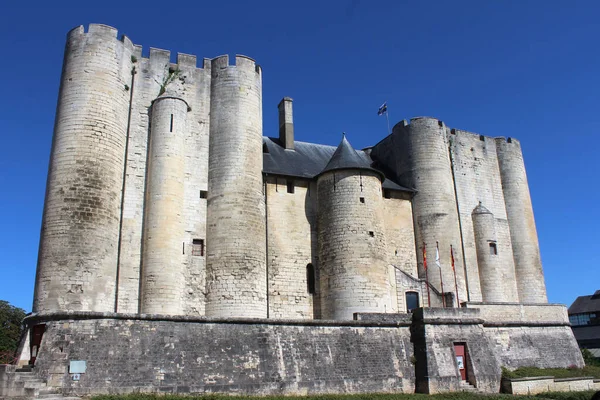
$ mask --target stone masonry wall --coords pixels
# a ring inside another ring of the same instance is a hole
[[[531,200],[520,142],[514,139],[497,138],[496,142],[499,166],[506,206],[507,216],[510,226],[510,234],[513,245],[514,262],[520,301],[524,303],[538,303],[547,302],[546,290],[540,255],[538,239]]]
[[[388,261],[384,213],[380,178],[376,173],[364,170],[350,169],[326,172],[318,178],[318,236],[322,319],[352,319],[354,312],[395,312],[397,305],[395,282],[395,269]]]
[[[386,254],[389,262],[410,275],[418,277],[414,230],[412,218],[412,208],[410,200],[402,194],[398,192],[391,192],[388,198],[383,198],[384,217],[386,236]]]
[[[395,126],[391,135],[375,147],[371,153],[376,159],[380,152],[391,152],[396,163],[395,167],[398,183],[416,190],[412,203],[416,250],[420,278],[425,278],[425,270],[423,264],[423,243],[426,246],[429,266],[435,266],[435,255],[436,241],[439,245],[444,287],[455,280],[451,267],[450,246],[454,246],[459,297],[463,299],[467,298],[462,253],[462,244],[452,171],[448,148],[449,144],[444,123],[434,118],[420,117],[411,119],[410,124],[403,121]],[[429,276],[430,284],[441,291],[440,277],[437,272]]]
[[[162,88],[185,100],[190,107],[184,133],[184,144],[181,148],[184,163],[180,172],[184,180],[184,190],[180,213],[183,225],[179,247],[188,249],[182,256],[184,278],[186,287],[180,294],[185,314],[199,315],[204,313],[204,283],[205,257],[192,257],[192,239],[206,239],[206,199],[200,197],[200,190],[207,190],[208,139],[210,99],[210,63],[204,62],[203,68],[198,68],[196,56],[178,53],[176,64],[170,63],[170,51],[151,48],[148,58],[143,58],[141,46],[135,46],[134,53],[135,78],[132,85],[132,103],[124,193],[119,270],[118,312],[138,312],[141,256],[144,247],[142,243],[149,135],[151,127],[150,119],[152,102],[157,98]]]
[[[120,214],[130,93],[128,89],[131,79],[133,43],[127,38],[117,39],[117,29],[103,25],[91,24],[87,33],[81,25],[68,33],[55,126],[41,233],[34,303],[33,310],[38,311],[65,310],[114,311],[115,307]]]
[[[503,279],[494,282],[506,296],[503,301],[518,301],[518,294],[516,290],[516,280],[514,270],[513,252],[506,212],[505,202],[496,150],[496,143],[494,139],[462,130],[454,129],[448,132],[456,189],[463,239],[467,273],[469,280],[469,301],[481,301],[482,297],[480,281],[490,277],[480,277],[480,269],[478,264],[473,225],[471,214],[480,202],[493,214],[496,220],[495,226],[498,264],[503,268]]]
[[[269,299],[269,318],[314,319],[313,299],[315,295],[308,292],[307,273],[307,264],[312,263],[315,270],[317,269],[316,228],[316,193],[313,186],[309,181],[296,180],[292,178],[266,177],[266,203],[268,227],[268,277]],[[288,192],[288,181],[294,186],[293,193]]]
[[[287,394],[399,392],[414,392],[414,377],[409,327],[394,322],[386,323],[353,321],[345,325],[336,323],[318,325],[312,322],[265,320],[213,320],[188,318],[165,320],[129,315],[130,319],[116,319],[114,314],[103,318],[82,320],[67,317],[47,322],[40,353],[36,365],[36,373],[47,379],[50,386],[61,387],[65,395],[82,395],[94,393],[159,392],[188,393]],[[88,368],[79,381],[73,381],[68,372],[69,360],[85,360]]]

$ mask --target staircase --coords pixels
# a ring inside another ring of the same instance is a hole
[[[460,391],[467,392],[477,392],[477,388],[471,384],[467,381],[461,380],[460,382],[459,389]]]
[[[47,387],[46,381],[35,374],[33,366],[25,366],[18,368],[14,365],[0,365],[0,400],[7,400],[13,398],[19,398],[53,400],[77,400],[80,398],[74,397],[64,397],[57,389]]]

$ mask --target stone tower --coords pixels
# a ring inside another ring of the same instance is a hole
[[[145,219],[145,244],[143,257],[141,313],[175,315],[185,314],[182,298],[185,287],[185,279],[182,247],[184,228],[184,219],[182,213],[184,206],[184,190],[185,138],[187,123],[187,115],[190,108],[185,100],[167,92],[156,99],[153,103],[148,165]]]
[[[396,162],[399,183],[417,190],[413,200],[413,214],[419,273],[420,278],[426,278],[423,263],[423,246],[426,246],[430,266],[434,265],[436,241],[439,245],[444,285],[452,285],[454,278],[450,264],[450,245],[455,249],[455,265],[460,299],[467,299],[465,284],[463,261],[459,255],[462,244],[452,170],[445,127],[442,121],[428,117],[412,118],[409,125],[402,121],[393,128],[392,138],[396,142],[395,150],[399,152]],[[441,290],[440,274],[436,271],[429,274],[429,280],[436,289]]]
[[[547,303],[546,290],[532,205],[526,173],[520,143],[514,139],[496,138],[496,146],[508,221],[509,221],[519,299],[523,303]]]
[[[480,203],[472,212],[473,227],[482,296],[483,302],[518,302],[515,276],[514,269],[510,263],[503,263],[498,255],[498,243],[496,231],[496,220],[493,214]]]
[[[133,45],[127,37],[117,40],[117,29],[103,25],[91,24],[87,34],[81,26],[69,32],[66,45],[48,177],[40,244],[33,311],[38,312],[65,310],[92,311],[114,311],[116,285],[119,229],[130,94],[127,87],[131,83]]]
[[[322,319],[352,319],[355,312],[396,312],[397,300],[395,296],[395,281],[390,272],[386,256],[386,244],[381,187],[382,175],[379,171],[372,169],[367,161],[358,154],[344,137],[327,165],[317,178],[318,206],[318,232],[321,303]]]
[[[226,55],[212,60],[211,71],[211,91],[207,223],[207,240],[206,315],[218,317],[267,317],[266,274],[266,229],[262,171],[262,93],[261,70],[252,59],[242,56],[236,56],[236,66],[230,66]]]

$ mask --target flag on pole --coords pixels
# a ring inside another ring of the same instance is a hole
[[[385,102],[379,107],[378,112],[378,114],[379,116],[383,115],[387,113],[387,102]]]
[[[439,244],[436,240],[436,264],[439,269],[440,277],[441,292],[442,298],[442,303],[443,307],[446,307],[445,296],[444,292],[443,279],[441,267],[439,251]]]
[[[457,303],[457,307],[460,307],[460,302],[458,289],[456,273],[455,268],[455,262],[453,252],[453,247],[451,244],[451,263],[454,276],[455,283],[456,299]]]

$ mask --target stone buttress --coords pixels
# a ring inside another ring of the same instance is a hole
[[[148,167],[145,220],[145,243],[143,256],[141,313],[172,315],[184,315],[184,305],[182,301],[182,294],[185,288],[184,260],[185,256],[184,233],[185,228],[183,215],[184,203],[185,137],[189,105],[182,99],[168,94],[163,94],[153,102]]]
[[[547,303],[546,290],[532,205],[526,173],[520,143],[514,139],[497,138],[496,142],[499,164],[508,220],[509,221],[519,299],[523,303]]]
[[[262,185],[262,88],[260,67],[251,59],[243,56],[236,56],[236,66],[230,66],[226,55],[212,60],[208,188],[207,235],[206,315],[225,317],[267,317],[266,276],[266,236],[265,205]]]

